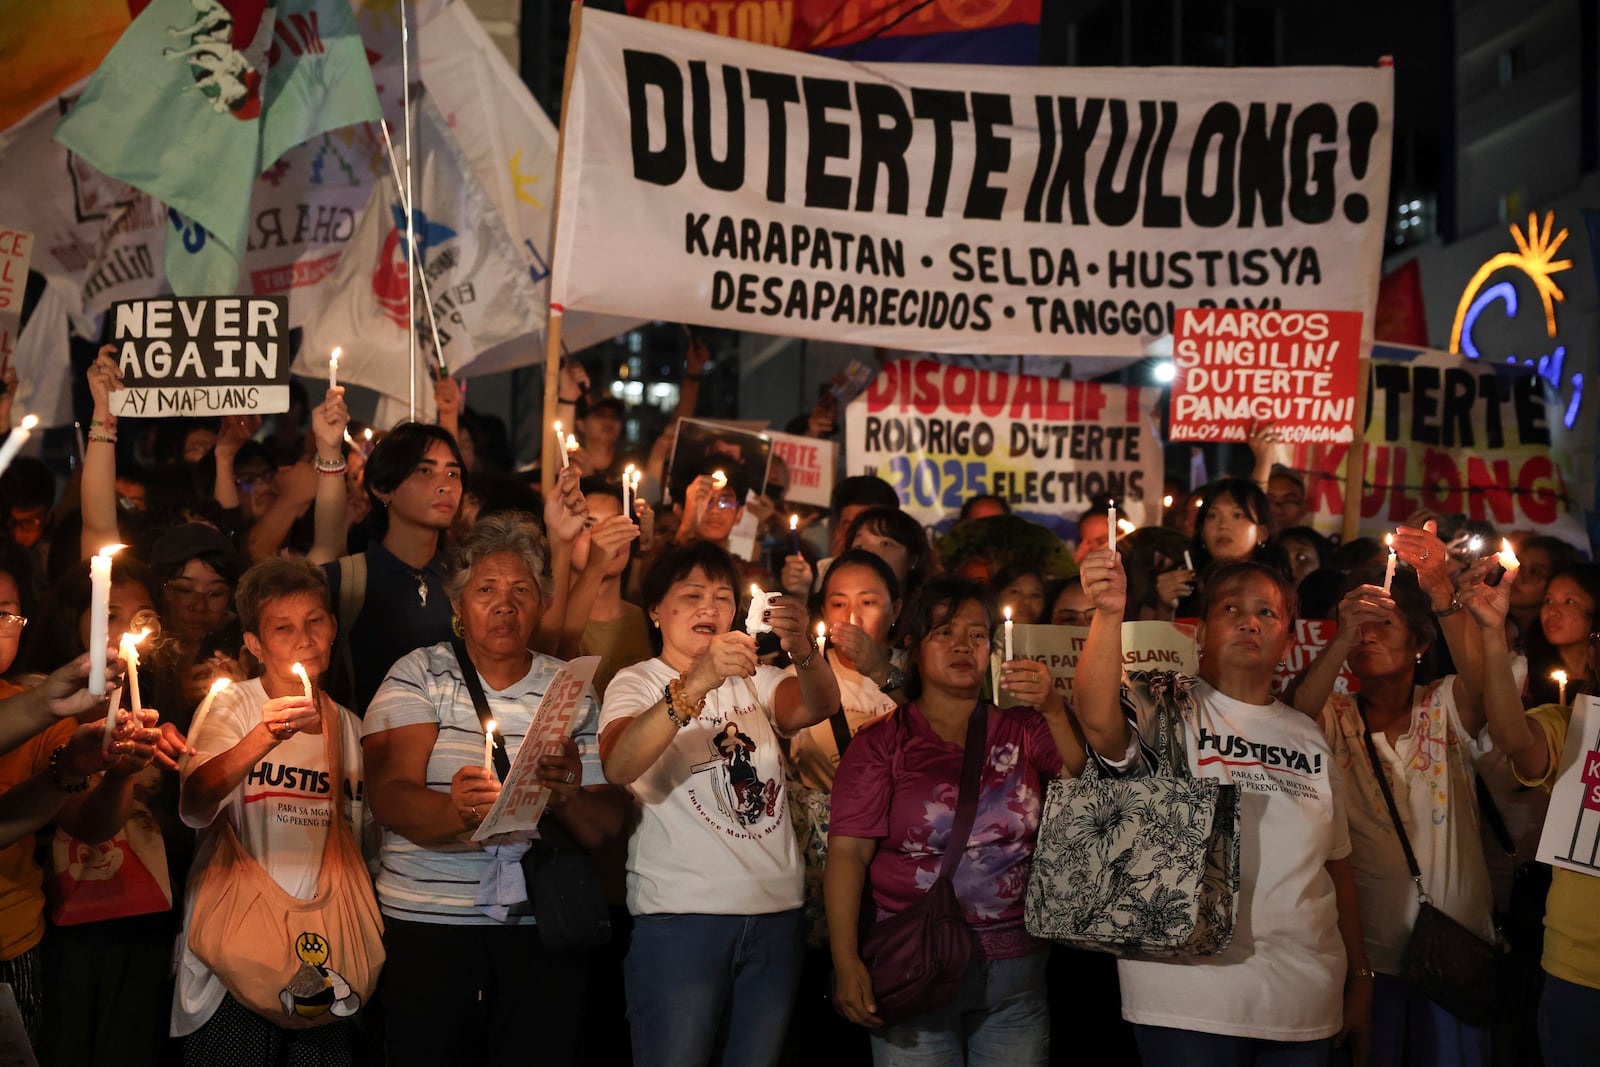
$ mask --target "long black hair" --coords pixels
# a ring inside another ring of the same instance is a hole
[[[397,426],[381,438],[367,459],[364,471],[364,482],[370,503],[368,523],[375,539],[381,539],[386,533],[389,517],[387,508],[377,493],[392,493],[415,472],[433,443],[444,443],[460,467],[463,495],[468,490],[468,473],[457,443],[453,435],[437,425],[407,422]]]

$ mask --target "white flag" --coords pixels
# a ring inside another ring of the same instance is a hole
[[[469,366],[480,351],[528,335],[539,327],[539,297],[503,223],[431,100],[424,96],[416,103],[414,236],[417,258],[431,298],[441,351],[435,353],[431,326],[420,284],[414,296],[418,358],[412,371],[420,411],[432,393],[432,371],[441,357],[451,374]],[[405,215],[395,183],[386,179],[376,187],[328,286],[324,302],[306,323],[303,344],[292,370],[313,377],[326,377],[330,350],[340,346],[339,381],[364,386],[400,400],[409,400],[408,376],[409,344],[407,236]]]

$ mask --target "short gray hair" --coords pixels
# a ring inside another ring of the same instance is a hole
[[[480,519],[453,550],[446,580],[446,592],[452,602],[459,603],[475,566],[486,557],[505,552],[512,552],[521,558],[538,586],[542,603],[548,606],[553,594],[553,581],[549,571],[549,556],[547,540],[540,526],[531,514],[524,512],[499,512]]]

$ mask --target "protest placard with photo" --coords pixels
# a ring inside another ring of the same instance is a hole
[[[537,760],[543,755],[560,753],[562,740],[570,736],[577,723],[578,713],[600,661],[599,656],[586,656],[570,660],[550,683],[534,714],[532,722],[513,756],[499,796],[472,836],[473,841],[482,841],[499,834],[535,829],[549,798],[549,789],[538,779]]]
[[[1008,500],[1014,512],[1070,540],[1076,537],[1078,516],[1098,497],[1113,496],[1119,513],[1137,526],[1160,522],[1162,454],[1156,427],[1159,390],[975,370],[922,359],[891,361],[871,386],[846,408],[846,468],[849,474],[875,474],[894,486],[904,510],[928,526],[950,526],[968,496],[991,493]]]
[[[1174,367],[1169,436],[1172,441],[1245,441],[1256,423],[1272,423],[1283,442],[1352,441],[1363,315],[1359,312],[1214,309],[1179,309],[1174,335]]]
[[[1574,700],[1563,751],[1558,755],[1558,768],[1537,853],[1539,861],[1591,876],[1600,876],[1600,735],[1600,698],[1582,694]]]
[[[789,482],[784,502],[824,507],[830,506],[835,479],[837,453],[837,442],[824,439],[784,433],[772,432],[766,435],[771,439],[773,456],[784,460],[789,470]]]
[[[32,234],[0,223],[0,369],[8,366],[15,350],[21,325],[22,308],[34,239]]]
[[[1198,668],[1194,637],[1169,622],[1159,620],[1122,623],[1123,664],[1125,670],[1169,670],[1193,675]],[[1013,627],[1013,648],[1016,658],[1040,661],[1049,668],[1057,691],[1070,703],[1078,659],[1088,632],[1088,627],[1018,624]],[[995,671],[1003,656],[1002,631],[997,631],[994,655]],[[1002,691],[997,704],[1003,707],[1015,707],[1018,703]]]
[[[693,478],[720,470],[727,476],[729,486],[741,502],[748,493],[761,493],[764,489],[773,446],[770,435],[729,423],[710,420],[684,419],[679,422],[673,453],[669,460],[667,479],[671,502],[682,503],[688,487]]]
[[[124,387],[112,394],[113,413],[121,417],[161,418],[280,413],[289,409],[290,343],[286,297],[231,297],[163,298],[122,301],[111,307],[112,343]]]
[[[780,50],[586,8],[568,98],[551,299],[567,308],[910,350],[1015,355],[1143,356],[1149,343],[1170,333],[1178,307],[1225,306],[1367,310],[1375,306],[1387,213],[1393,115],[1393,68],[1030,68],[846,61]]]

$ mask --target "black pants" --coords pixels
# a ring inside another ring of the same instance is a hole
[[[385,917],[385,946],[388,954],[381,989],[385,1017],[387,1058],[390,1067],[431,1067],[446,1063],[525,1063],[533,1048],[542,1067],[582,1063],[581,1033],[584,1014],[587,959],[584,954],[546,950],[534,926],[458,926],[409,922]],[[625,1026],[619,1010],[617,1026]]]

